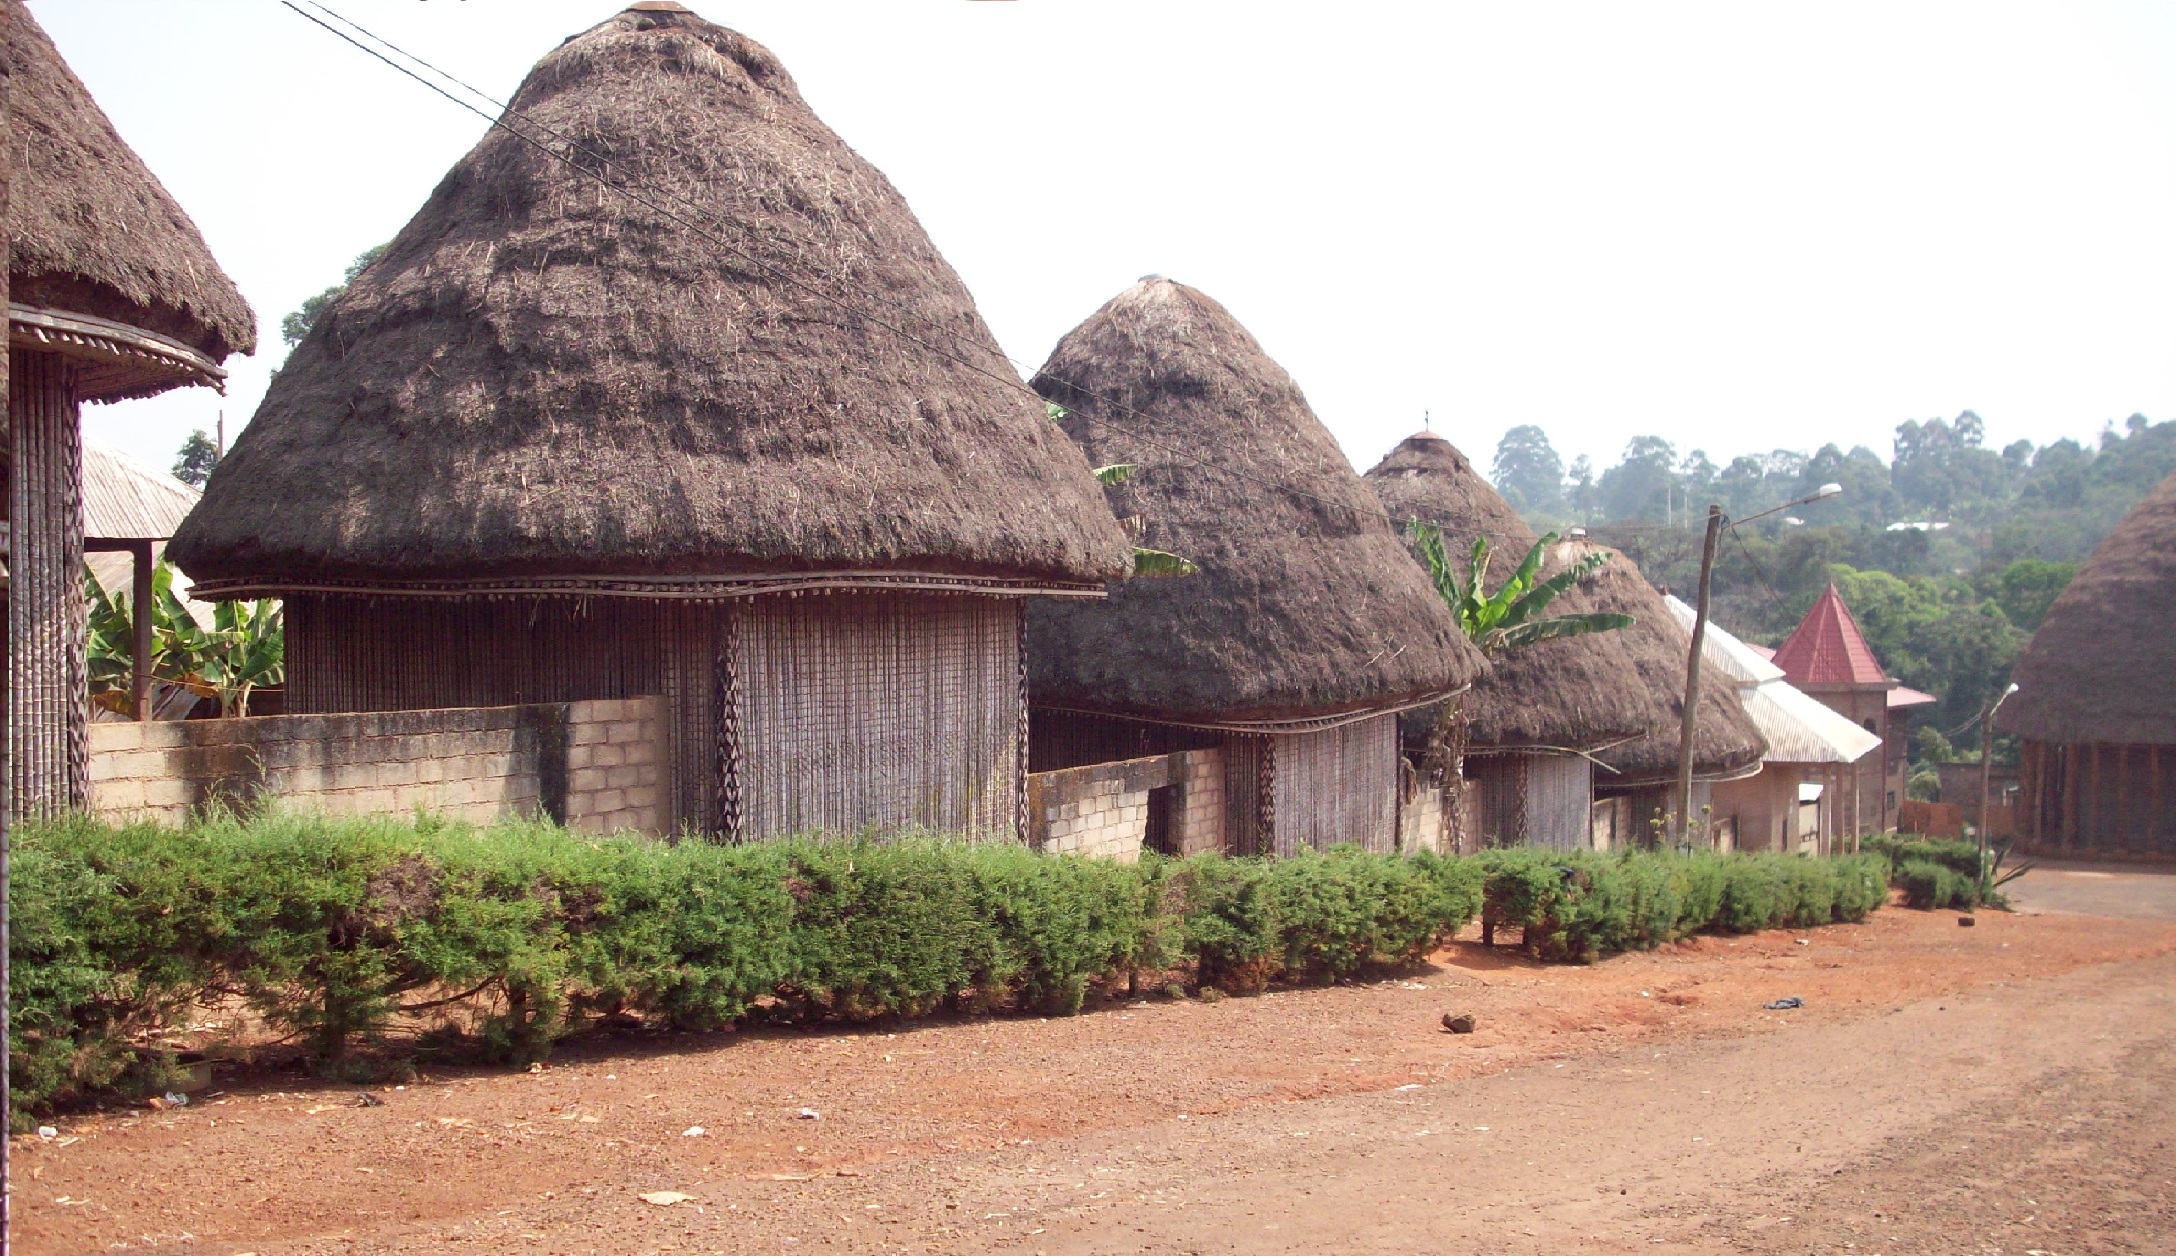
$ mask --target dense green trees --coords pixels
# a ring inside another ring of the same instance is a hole
[[[1576,459],[1553,496],[1530,479],[1538,465],[1525,451],[1550,448],[1546,434],[1530,426],[1515,429],[1516,459],[1499,450],[1498,478],[1515,466],[1522,479],[1513,500],[1540,528],[1579,522],[1632,558],[1660,586],[1687,592],[1697,580],[1700,516],[1711,501],[1735,518],[1747,518],[1836,481],[1845,488],[1837,499],[1808,504],[1732,531],[1719,557],[1714,592],[1717,622],[1749,639],[1774,643],[1790,630],[1828,581],[1835,580],[1892,675],[1943,699],[1926,721],[1955,729],[2007,683],[2009,665],[2094,545],[2160,480],[2176,470],[2176,422],[2153,423],[2140,414],[2108,427],[2091,446],[2068,438],[2039,448],[2025,441],[1990,450],[1981,418],[1969,410],[1953,418],[1900,423],[1888,460],[1865,446],[1741,454],[1720,465],[1704,450],[1683,453],[1658,435],[1632,437],[1617,464],[1596,474],[1587,458]]]

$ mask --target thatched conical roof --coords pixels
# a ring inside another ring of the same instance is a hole
[[[1031,693],[1040,704],[1203,722],[1298,720],[1401,704],[1469,684],[1484,666],[1406,552],[1381,505],[1352,469],[1293,381],[1223,307],[1194,289],[1153,276],[1123,291],[1063,339],[1032,383],[1043,396],[1065,408],[1064,427],[1095,464],[1135,463],[1132,479],[1105,491],[1119,517],[1137,520],[1140,544],[1180,554],[1199,565],[1198,575],[1124,582],[1104,603],[1038,603],[1030,611]]]
[[[1655,696],[1644,689],[1619,631],[1536,644],[1492,657],[1490,670],[1462,700],[1470,725],[1470,742],[1474,749],[1547,746],[1584,751],[1645,733],[1656,718]],[[1477,536],[1489,540],[1494,581],[1505,578],[1539,538],[1447,439],[1426,431],[1402,441],[1365,477],[1386,507],[1394,526],[1417,520],[1442,528],[1446,550],[1455,557],[1466,555]],[[1551,604],[1551,614],[1585,613],[1608,609],[1596,604],[1593,586],[1575,586]],[[1425,712],[1407,718],[1409,740],[1426,737],[1433,716]]]
[[[962,285],[891,184],[820,121],[768,49],[673,5],[623,11],[544,56],[519,88],[508,116],[552,151],[495,128],[453,168],[380,259],[355,279],[294,351],[173,545],[175,560],[218,592],[438,581],[464,588],[565,587],[571,580],[735,578],[838,571],[1091,585],[1123,573],[1131,556],[1080,454],[1018,382]],[[649,203],[605,189],[591,171]]]
[[[2176,473],[2160,483],[2103,539],[2052,607],[2012,670],[2020,690],[2005,703],[1998,722],[2004,730],[2044,742],[2176,745],[2176,635],[2168,627],[2176,612]]]
[[[85,328],[40,326],[40,333],[59,349],[91,361],[78,393],[88,401],[147,395],[181,383],[216,380],[218,363],[234,352],[251,353],[256,343],[254,315],[233,283],[214,260],[196,227],[115,129],[22,2],[0,4],[0,36],[10,68],[8,99],[11,153],[5,226],[9,248],[9,303],[146,330],[177,344],[179,355],[162,354],[156,343],[126,351],[110,340],[101,347],[81,342],[104,339],[96,322]]]
[[[1634,740],[1599,752],[1596,757],[1608,770],[1596,770],[1597,786],[1646,784],[1674,778],[1678,759],[1690,634],[1673,619],[1659,593],[1647,582],[1635,563],[1621,552],[1611,551],[1612,560],[1582,584],[1581,608],[1632,615],[1633,625],[1610,634],[1628,654],[1650,704],[1649,732]],[[1767,744],[1738,699],[1728,676],[1705,674],[1694,742],[1694,771],[1699,777],[1728,777],[1757,770]],[[1559,569],[1605,547],[1580,536],[1552,546],[1549,569]]]

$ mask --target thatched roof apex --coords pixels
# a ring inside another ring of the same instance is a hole
[[[2001,729],[2043,742],[2176,745],[2176,635],[2167,627],[2176,613],[2176,473],[2160,483],[2105,537],[2054,604],[2012,670],[2020,691],[2006,701],[1998,719]]]
[[[1642,688],[1635,665],[1617,631],[1543,643],[1495,656],[1489,672],[1463,700],[1475,748],[1544,746],[1586,751],[1645,733],[1656,717],[1654,697]],[[1424,431],[1402,441],[1365,477],[1399,528],[1415,519],[1442,528],[1446,550],[1455,557],[1467,553],[1478,536],[1490,541],[1492,578],[1500,583],[1539,539],[1534,532],[1445,437]],[[1599,610],[1592,581],[1567,591],[1552,606],[1553,613],[1584,613]],[[1409,739],[1425,739],[1433,715],[1425,711],[1407,719]]]
[[[1353,470],[1292,379],[1220,304],[1187,286],[1153,276],[1121,292],[1063,339],[1032,383],[1042,395],[1066,409],[1063,426],[1094,464],[1131,463],[1139,467],[1127,483],[1105,490],[1117,515],[1137,522],[1141,544],[1182,554],[1202,569],[1188,578],[1126,581],[1104,603],[1036,604],[1030,612],[1031,688],[1037,703],[1167,719],[1218,722],[1305,718],[1398,705],[1469,684],[1484,666],[1404,548],[1381,505]]]
[[[135,370],[93,372],[86,401],[139,396],[208,377],[188,356],[199,355],[213,368],[231,354],[255,351],[255,315],[213,258],[197,228],[118,133],[22,2],[0,3],[0,32],[9,66],[9,141],[12,146],[5,225],[9,247],[10,305],[96,320],[43,341],[64,353],[88,347],[75,341],[101,339],[99,321],[149,331],[185,350],[180,355],[160,354],[156,343],[102,354],[134,360]]]
[[[622,12],[546,54],[515,94],[509,121],[558,134],[546,153],[499,128],[485,136],[295,350],[173,545],[174,558],[205,586],[226,594],[303,587],[558,587],[554,581],[769,579],[776,573],[905,573],[1093,588],[1125,571],[1131,555],[1079,452],[1017,380],[963,287],[891,184],[818,119],[770,50],[684,11],[653,6]],[[606,190],[591,169],[650,203]]]

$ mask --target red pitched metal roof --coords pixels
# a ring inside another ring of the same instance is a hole
[[[1834,585],[1829,586],[1771,660],[1785,672],[1790,683],[1800,687],[1893,688],[1896,684],[1886,674]]]

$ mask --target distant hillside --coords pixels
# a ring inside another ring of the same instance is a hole
[[[1683,455],[1661,437],[1634,437],[1620,462],[1596,475],[1584,457],[1565,468],[1539,427],[1514,428],[1499,446],[1494,477],[1498,488],[1540,528],[1582,525],[1638,562],[1650,580],[1691,597],[1697,583],[1702,517],[1712,501],[1733,518],[1746,518],[1835,482],[1845,487],[1841,497],[1778,513],[1727,533],[1714,578],[1715,618],[1743,638],[1772,644],[1791,628],[1830,579],[1838,584],[1891,674],[1943,700],[1921,723],[1954,730],[2007,683],[2009,664],[2081,561],[2150,488],[2176,469],[2176,421],[2153,423],[2140,414],[2106,429],[2094,447],[2067,439],[2037,448],[2023,440],[1997,451],[1985,447],[1982,420],[1968,411],[1951,420],[1900,424],[1888,459],[1865,447],[1741,455],[1720,466],[1700,449]]]

